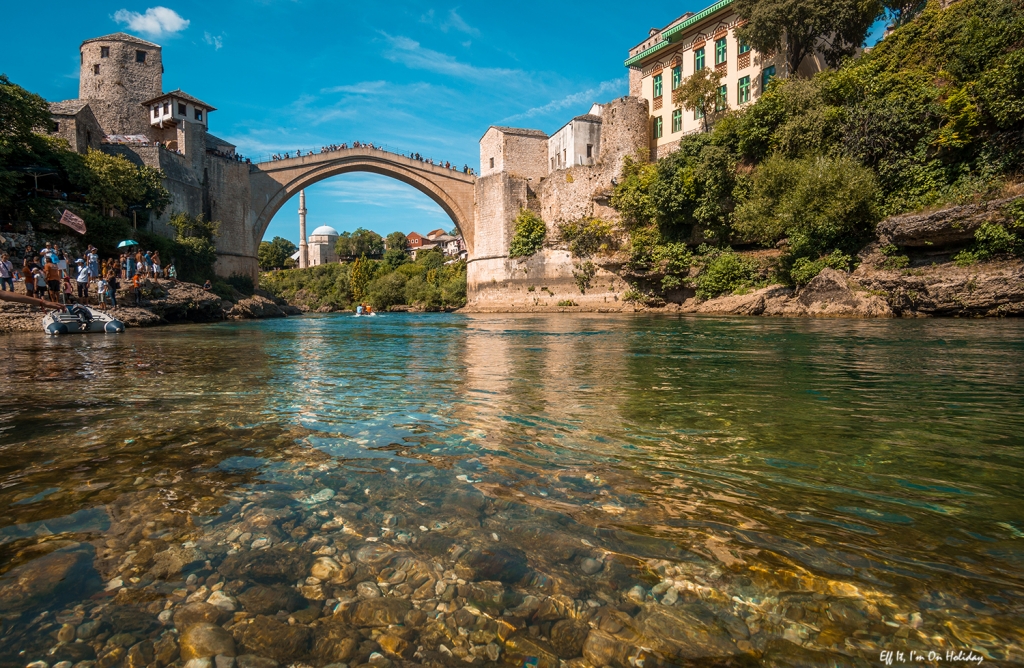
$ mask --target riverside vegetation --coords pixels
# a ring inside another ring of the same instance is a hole
[[[693,288],[699,301],[774,284],[803,286],[825,268],[850,271],[859,263],[858,254],[873,239],[875,226],[883,217],[947,205],[994,199],[1010,190],[1024,163],[1024,51],[1024,5],[1018,0],[962,0],[945,9],[931,1],[915,17],[912,6],[896,13],[898,26],[871,51],[810,79],[773,80],[757,102],[742,110],[716,110],[717,79],[706,87],[691,79],[675,92],[674,103],[690,110],[703,109],[710,131],[682,138],[679,150],[653,164],[641,159],[627,160],[611,200],[622,219],[614,234],[619,243],[603,243],[604,250],[623,249],[622,274],[633,284],[625,299],[656,306],[681,287]],[[1024,204],[1009,202],[999,219],[981,225],[973,243],[954,256],[958,266],[1024,254]],[[530,255],[544,244],[535,221],[523,214],[511,245],[520,256]],[[891,244],[882,249],[887,269],[905,268],[909,262],[904,249]],[[595,249],[569,249],[584,269]],[[593,221],[581,221],[584,236],[593,237]],[[562,229],[559,241],[570,240]],[[584,293],[587,280],[577,281]]]

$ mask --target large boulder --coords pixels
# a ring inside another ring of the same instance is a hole
[[[877,236],[882,243],[889,243],[905,247],[938,247],[968,243],[974,239],[974,233],[985,222],[1000,222],[1006,219],[1004,212],[1007,205],[1020,198],[1015,197],[976,204],[949,207],[930,213],[917,213],[894,216],[883,220],[876,228]]]
[[[235,304],[226,314],[227,318],[235,320],[246,319],[284,318],[287,315],[277,303],[263,296],[257,294],[249,298],[241,300]]]
[[[99,577],[92,565],[92,548],[86,544],[55,551],[13,569],[0,580],[0,609],[10,612],[27,610],[37,606],[45,605],[52,609],[57,608],[63,601],[84,593],[93,584],[99,585]]]

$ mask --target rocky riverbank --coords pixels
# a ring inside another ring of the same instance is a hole
[[[276,318],[302,314],[302,310],[261,291],[251,296],[236,294],[237,301],[227,301],[195,284],[183,282],[162,282],[158,284],[147,280],[142,288],[143,294],[142,305],[138,307],[126,305],[134,302],[127,288],[118,294],[119,308],[107,310],[112,316],[124,322],[127,327],[149,327],[169,324],[218,322],[228,320]],[[4,302],[0,302],[0,334],[21,331],[36,332],[42,330],[41,320],[44,313],[30,306]]]
[[[852,273],[826,268],[805,285],[796,288],[779,284],[699,301],[691,288],[683,288],[654,306],[625,301],[624,254],[604,259],[593,289],[582,296],[572,280],[525,279],[506,285],[489,286],[484,294],[473,300],[464,312],[655,312],[794,317],[999,317],[1024,315],[1024,259],[1003,256],[963,266],[955,261],[956,254],[969,246],[984,223],[1007,223],[1005,210],[1017,197],[970,205],[950,207],[939,211],[895,216],[879,223],[875,239],[861,250]],[[768,257],[782,254],[778,250],[742,252],[738,253],[762,265]],[[530,261],[525,261],[524,275],[530,276]],[[567,254],[562,263],[572,267]]]

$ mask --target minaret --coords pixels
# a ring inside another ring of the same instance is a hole
[[[306,217],[307,211],[305,203],[305,195],[304,190],[300,190],[299,215],[300,238],[299,249],[299,268],[308,268],[308,249],[306,233]]]

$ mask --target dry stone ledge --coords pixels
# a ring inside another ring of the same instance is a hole
[[[876,233],[881,243],[889,243],[905,247],[941,247],[969,243],[974,239],[974,233],[985,222],[1003,222],[1006,218],[1004,211],[1005,207],[1022,197],[1011,197],[978,204],[956,206],[929,213],[897,215],[886,219],[877,225]]]

